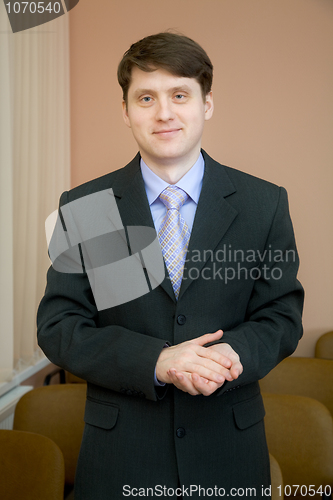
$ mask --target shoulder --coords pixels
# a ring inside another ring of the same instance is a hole
[[[268,181],[252,175],[230,167],[225,167],[227,174],[237,189],[238,196],[245,202],[258,205],[258,206],[263,208],[268,206],[273,207],[278,205],[283,200],[287,200],[287,193],[284,187],[280,186]]]
[[[281,198],[286,199],[287,195],[286,190],[282,187],[270,182],[232,167],[221,164],[213,159],[203,151],[207,173],[211,182],[220,186],[223,197],[233,198],[242,204],[258,205],[260,207],[270,206],[271,207],[278,204]]]
[[[246,188],[251,187],[251,188],[255,187],[264,189],[273,190],[279,189],[279,186],[273,183],[242,171],[233,167],[227,166],[220,163],[211,157],[204,151],[202,151],[205,161],[206,166],[211,170],[217,175],[221,175],[226,174],[230,181],[234,183],[236,187],[240,187],[244,186]]]
[[[80,185],[75,187],[70,190],[63,193],[61,197],[60,205],[73,201],[86,196],[112,188],[119,185],[127,185],[140,169],[140,164],[139,162],[140,158],[139,153],[133,160],[124,167],[120,168],[102,176],[98,177]]]

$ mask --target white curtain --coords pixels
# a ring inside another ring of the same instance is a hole
[[[68,15],[64,15],[53,21],[32,29],[12,34],[4,6],[0,3],[1,29],[0,39],[2,55],[0,71],[8,83],[6,90],[4,116],[1,108],[0,143],[6,142],[7,156],[1,159],[1,167],[12,180],[12,185],[2,182],[1,176],[0,198],[10,196],[12,200],[12,222],[6,222],[5,230],[12,233],[12,242],[8,235],[5,240],[7,255],[12,244],[13,249],[12,270],[8,271],[7,281],[13,283],[13,312],[8,311],[8,325],[1,333],[3,343],[13,348],[11,374],[3,364],[4,369],[0,366],[0,376],[8,380],[10,376],[35,363],[42,355],[36,340],[36,311],[45,287],[45,275],[49,264],[44,227],[46,217],[56,209],[61,192],[69,188],[70,180],[69,64]],[[10,328],[10,313],[14,319]]]
[[[4,6],[0,3],[0,281],[0,315],[1,319],[0,336],[0,382],[7,379],[12,373],[13,367],[13,328],[14,316],[13,277],[13,180],[12,162],[12,121],[10,101],[10,73],[9,40],[5,32],[9,29]]]

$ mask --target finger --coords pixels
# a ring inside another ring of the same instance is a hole
[[[221,366],[229,369],[232,365],[232,360],[228,355],[224,354],[221,353],[216,350],[199,346],[197,346],[195,351],[197,355],[208,361],[206,362],[205,360],[206,365],[212,361],[216,363]]]
[[[207,362],[207,366],[197,363],[192,363],[187,365],[186,371],[192,374],[194,373],[199,375],[201,377],[218,384],[223,384],[225,380],[233,380],[229,370],[228,369],[216,364],[217,363],[209,364]],[[211,366],[213,367],[211,370]]]
[[[201,377],[197,374],[192,374],[192,381],[194,388],[202,394],[202,395],[207,396],[211,395],[214,392],[220,387],[222,386],[222,383],[218,384],[214,382],[208,380]]]
[[[232,375],[233,379],[237,379],[239,376],[243,371],[243,365],[242,365],[239,360],[238,362],[234,363],[230,369],[230,374]]]
[[[188,361],[191,363],[195,363],[215,372],[225,374],[225,369],[229,369],[232,365],[231,359],[223,354],[216,350],[210,349],[205,348],[207,347],[196,346],[192,346],[196,355],[196,357],[189,358]],[[192,372],[197,370],[189,367],[188,371]],[[200,375],[205,376],[201,372]]]
[[[233,350],[229,344],[221,342],[221,343],[216,344],[208,346],[207,349],[210,351],[216,352],[220,354],[221,356],[225,356],[227,358],[231,361],[230,367],[234,364],[240,362],[240,359],[238,354]]]
[[[232,363],[228,356],[218,350],[214,350],[195,344],[189,341],[163,350],[160,356],[159,361],[162,356],[167,358],[163,362],[165,369],[164,375],[161,369],[161,361],[156,367],[156,375],[159,375],[159,380],[169,382],[165,380],[167,370],[172,368],[179,372],[189,372],[187,373],[197,372],[201,376],[218,383],[223,382],[226,377],[229,381],[230,378],[229,369]],[[220,378],[221,374],[224,378]],[[219,335],[223,332],[221,331]]]
[[[223,335],[223,331],[221,330],[217,330],[216,332],[212,333],[208,333],[196,338],[192,340],[191,341],[191,342],[202,346],[210,342],[212,342],[220,339]]]
[[[180,372],[198,373],[202,377],[212,380],[218,383],[223,382],[226,377],[229,379],[229,370],[232,365],[232,363],[230,359],[217,351],[209,350],[200,346],[192,346],[183,357],[174,360],[173,367],[171,364],[170,368],[173,368]],[[221,376],[224,377],[222,380]]]
[[[179,372],[178,372],[174,369],[170,369],[168,372],[169,377],[171,381],[177,388],[194,396],[200,394],[200,393],[193,385],[193,384],[185,373]]]

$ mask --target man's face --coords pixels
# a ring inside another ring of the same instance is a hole
[[[145,72],[134,66],[132,73],[132,77],[128,92],[128,99],[127,108],[123,102],[123,115],[125,122],[131,129],[139,147],[142,158],[148,166],[158,168],[171,165],[190,168],[196,161],[199,155],[204,124],[212,115],[213,111],[212,92],[208,93],[204,103],[200,85],[194,78],[181,77],[175,76],[163,69],[158,69],[152,72]]]

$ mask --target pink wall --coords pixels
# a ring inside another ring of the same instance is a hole
[[[298,356],[313,356],[316,338],[333,327],[332,231],[333,131],[333,2],[328,0],[170,0],[163,2],[152,0],[129,0],[121,2],[106,0],[83,0],[70,12],[71,46],[72,186],[123,166],[136,154],[137,147],[121,116],[121,91],[116,79],[117,64],[130,44],[147,35],[172,28],[192,37],[206,49],[214,64],[214,84],[215,112],[205,131],[203,147],[218,161],[287,187],[291,210],[301,259],[300,278],[306,290],[304,318],[305,334],[297,351]]]

